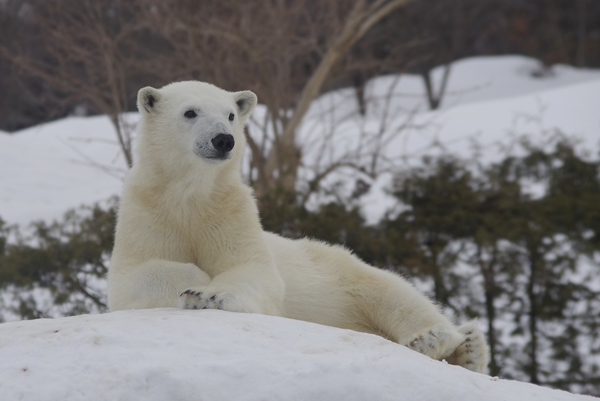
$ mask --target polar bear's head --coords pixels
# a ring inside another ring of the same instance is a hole
[[[152,159],[154,163],[166,162],[172,165],[184,163],[190,164],[209,165],[228,163],[234,163],[242,158],[245,143],[244,124],[257,102],[255,94],[249,91],[228,92],[208,83],[193,81],[186,81],[169,84],[159,89],[145,87],[138,92],[138,108],[141,115],[140,146],[140,156]]]

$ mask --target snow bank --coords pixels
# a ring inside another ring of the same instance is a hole
[[[215,311],[199,311],[172,309],[157,309],[7,323],[0,324],[0,400],[49,400],[161,400],[345,400],[443,400],[448,401],[491,400],[582,400],[591,398],[513,381],[501,380],[430,359],[377,336],[276,317]]]
[[[124,174],[127,168],[119,147],[114,129],[106,115],[96,117],[71,117],[23,130],[13,134],[0,133],[0,217],[11,224],[17,223],[23,225],[29,224],[33,220],[42,220],[51,221],[60,218],[68,209],[105,200],[120,193]]]

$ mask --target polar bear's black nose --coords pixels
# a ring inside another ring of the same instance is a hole
[[[212,143],[215,148],[224,154],[229,153],[233,148],[235,143],[233,135],[228,134],[219,134],[214,138],[212,139]]]

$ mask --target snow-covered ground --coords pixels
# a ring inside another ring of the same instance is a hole
[[[116,400],[174,401],[179,400],[309,400],[314,401],[421,400],[469,401],[518,400],[590,400],[594,398],[491,377],[431,359],[377,336],[276,317],[205,310],[156,309],[7,323],[0,325],[0,399],[29,401]]]
[[[0,133],[0,217],[11,224],[27,225],[33,220],[41,219],[49,221],[60,218],[68,209],[105,200],[120,193],[122,180],[126,170],[126,164],[120,152],[115,132],[108,118],[104,116],[96,117],[71,117],[23,130],[13,134]]]
[[[467,58],[453,64],[447,91],[440,110],[433,112],[427,111],[422,82],[419,77],[410,75],[380,77],[369,82],[366,89],[367,113],[365,119],[356,115],[357,103],[353,90],[345,89],[323,95],[313,103],[299,134],[307,169],[301,175],[311,174],[311,168],[332,158],[352,144],[363,134],[370,138],[376,137],[381,125],[385,119],[387,132],[383,146],[388,163],[417,163],[424,154],[447,152],[468,156],[473,152],[475,141],[479,144],[488,158],[500,155],[498,143],[506,144],[518,135],[527,134],[538,137],[560,131],[580,138],[585,148],[596,153],[600,136],[600,71],[576,69],[568,66],[555,66],[551,74],[537,79],[531,74],[540,68],[538,61],[518,56]],[[9,134],[0,132],[0,217],[9,223],[25,225],[36,219],[57,220],[67,209],[103,200],[120,193],[126,167],[108,117],[83,117],[72,117]],[[376,222],[394,202],[384,193],[391,180],[391,175],[382,174],[372,183],[372,191],[359,200],[368,221]],[[259,105],[255,111],[251,131],[259,137],[264,108]],[[320,141],[332,132],[338,137],[335,150],[322,145]],[[434,72],[434,81],[439,80],[443,71],[439,69]],[[330,178],[330,184],[344,176],[338,174]],[[353,180],[347,180],[348,191],[353,190]],[[374,142],[370,141],[361,148],[368,149]],[[134,121],[138,117],[134,114],[127,117]]]

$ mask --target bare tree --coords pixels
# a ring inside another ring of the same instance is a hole
[[[124,0],[100,1],[84,0],[65,0],[60,2],[34,1],[27,5],[23,16],[34,29],[29,41],[18,42],[13,46],[0,45],[0,52],[14,64],[21,75],[29,79],[34,79],[53,89],[50,93],[59,94],[53,100],[60,104],[87,104],[110,117],[125,159],[128,165],[132,165],[131,142],[131,131],[123,122],[122,115],[129,107],[132,97],[128,85],[130,77],[140,70],[140,61],[135,52],[135,38],[138,33],[148,26],[145,22],[135,18],[137,4]],[[29,45],[41,42],[45,46],[37,52],[31,53]]]
[[[409,129],[417,131],[420,127],[412,121],[416,110],[403,109],[398,101],[398,87],[401,76],[395,75],[386,79],[387,88],[383,91],[369,88],[365,91],[365,105],[369,106],[361,113],[359,104],[349,109],[353,95],[347,91],[340,101],[325,99],[318,100],[314,106],[320,110],[309,113],[307,120],[311,125],[303,129],[302,140],[300,144],[304,157],[302,169],[304,175],[303,186],[298,189],[302,205],[312,196],[333,196],[340,203],[344,204],[364,194],[369,188],[369,181],[378,178],[381,174],[394,171],[402,161],[400,158],[391,156],[388,150],[392,141]],[[356,186],[351,194],[347,185],[334,181],[355,182]],[[330,176],[335,172],[335,178]]]
[[[42,55],[28,52],[27,43],[1,47],[1,52],[14,63],[24,75],[35,78],[52,88],[58,99],[66,104],[83,103],[110,117],[128,165],[132,165],[131,132],[123,123],[123,113],[132,107],[136,89],[147,84],[160,85],[183,79],[201,79],[231,90],[249,87],[256,92],[267,110],[263,132],[249,132],[248,139],[252,156],[252,167],[257,177],[254,186],[259,197],[266,196],[274,189],[292,194],[296,189],[298,170],[302,163],[302,146],[298,143],[297,132],[313,100],[326,89],[327,85],[355,44],[376,24],[394,11],[407,4],[411,0],[345,0],[322,2],[311,0],[279,0],[240,2],[232,0],[208,0],[200,2],[189,0],[162,2],[154,0],[115,0],[99,2],[90,0],[65,0],[60,2],[33,1],[26,14],[36,32],[32,39],[43,43]],[[331,166],[320,173],[334,170]]]
[[[323,57],[303,89],[295,109],[277,141],[278,152],[273,157],[278,159],[280,165],[278,178],[280,187],[285,191],[293,191],[296,183],[297,170],[300,163],[299,154],[295,145],[295,134],[313,99],[320,93],[325,82],[334,66],[346,55],[354,44],[376,23],[396,9],[407,4],[410,0],[381,0],[370,3],[364,0],[355,1],[354,6],[342,25],[341,29],[330,43]]]
[[[172,79],[197,77],[236,91],[243,85],[257,92],[260,102],[266,106],[267,112],[262,116],[261,132],[250,131],[247,136],[252,156],[252,168],[256,175],[254,184],[257,195],[262,198],[274,189],[292,194],[296,189],[298,170],[302,163],[302,147],[297,142],[298,130],[313,100],[323,91],[335,68],[354,46],[374,25],[394,11],[407,4],[410,0],[396,0],[316,2],[311,0],[251,2],[224,1],[195,3],[188,0],[181,0],[172,5],[155,2],[147,8],[148,16],[160,30],[169,48],[170,57],[156,61],[163,66],[158,68],[172,72]]]

